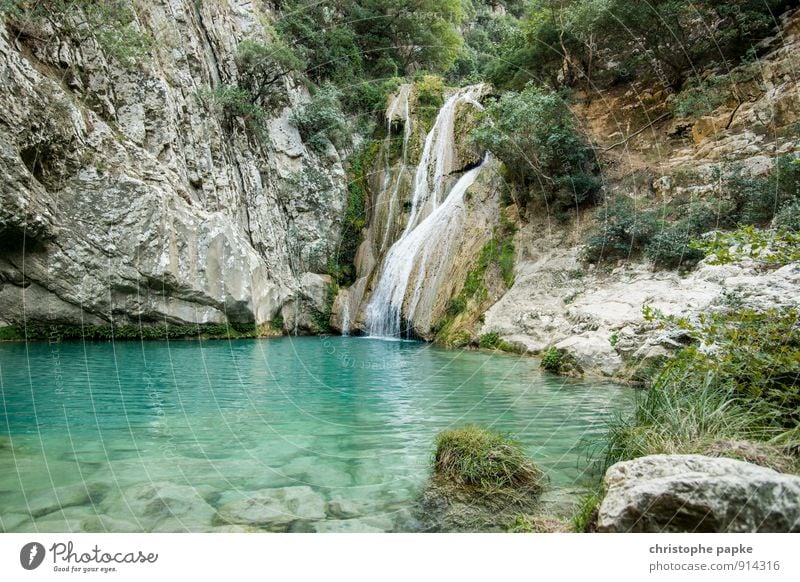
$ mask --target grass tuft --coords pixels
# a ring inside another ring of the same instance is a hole
[[[524,453],[518,443],[504,436],[476,426],[468,426],[440,433],[437,437],[434,464],[435,476],[458,486],[477,488],[490,491],[511,488],[540,491],[543,485],[544,474]]]

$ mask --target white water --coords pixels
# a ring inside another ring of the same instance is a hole
[[[454,158],[454,121],[457,105],[467,102],[481,108],[476,99],[482,87],[472,86],[460,90],[446,100],[437,117],[433,127],[427,136],[415,177],[412,205],[407,224],[401,236],[392,246],[385,259],[378,283],[366,308],[367,328],[370,336],[401,337],[403,320],[411,322],[424,294],[435,290],[450,256],[451,247],[461,228],[464,215],[463,195],[474,182],[481,170],[482,164],[464,173],[444,199],[444,183]],[[411,279],[416,283],[404,314],[403,307]]]
[[[345,296],[344,303],[342,311],[342,327],[341,332],[343,336],[350,336],[350,294],[346,292]]]

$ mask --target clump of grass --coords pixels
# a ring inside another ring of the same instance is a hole
[[[708,384],[697,388],[676,384],[656,384],[652,389],[639,393],[632,416],[618,418],[609,423],[608,444],[604,462],[606,468],[616,462],[654,454],[707,454],[737,457],[741,447],[721,447],[720,443],[729,441],[750,443],[761,453],[748,460],[776,468],[787,468],[794,464],[790,456],[779,447],[770,445],[766,442],[783,433],[774,423],[773,414],[769,408],[758,402],[747,401]]]
[[[545,474],[525,454],[519,444],[507,437],[477,426],[467,426],[459,429],[442,432],[437,436],[434,463],[435,477],[459,486],[485,490],[518,489],[533,492],[541,491]]]
[[[597,519],[598,510],[603,497],[602,491],[598,487],[589,491],[580,498],[570,523],[572,531],[581,533],[594,531],[595,524]]]

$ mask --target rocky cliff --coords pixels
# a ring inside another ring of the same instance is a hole
[[[643,319],[642,308],[646,304],[673,315],[692,316],[734,303],[751,307],[776,307],[782,309],[800,306],[800,266],[795,263],[770,272],[755,263],[721,266],[702,264],[687,272],[659,269],[642,258],[595,266],[581,258],[588,232],[597,227],[590,210],[565,223],[539,213],[528,216],[514,240],[516,248],[515,286],[485,313],[485,322],[473,334],[495,333],[523,350],[539,354],[554,346],[577,359],[576,373],[636,379],[649,363],[674,351],[680,343]],[[780,154],[800,156],[797,127],[800,116],[800,13],[785,15],[777,34],[762,41],[763,58],[727,72],[735,82],[729,94],[710,114],[679,117],[669,113],[674,96],[637,84],[579,96],[573,111],[598,149],[606,192],[630,195],[640,208],[667,208],[677,200],[713,200],[722,195],[724,173],[736,167],[746,175],[763,175],[771,169]],[[723,74],[719,71],[705,71],[700,74],[705,80]]]
[[[338,240],[345,193],[343,164],[333,145],[322,155],[306,147],[290,120],[291,112],[309,98],[306,89],[289,75],[281,80],[279,105],[268,110],[261,135],[254,135],[243,119],[224,115],[207,95],[216,88],[236,84],[239,77],[235,56],[239,42],[261,39],[272,16],[266,4],[247,1],[199,2],[192,0],[134,2],[132,29],[151,39],[146,57],[133,64],[114,52],[114,43],[99,43],[99,35],[73,14],[68,18],[10,18],[0,25],[0,175],[0,324],[46,323],[97,324],[138,322],[207,323],[235,322],[263,324],[283,318],[285,327],[309,325],[305,305],[320,307],[328,279],[319,275]]]

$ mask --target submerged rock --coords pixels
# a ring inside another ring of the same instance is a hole
[[[296,486],[294,487],[274,488],[251,492],[241,492],[225,495],[221,498],[217,517],[222,523],[248,525],[278,530],[285,529],[295,521],[314,521],[326,518],[324,499],[308,486]]]
[[[39,495],[28,501],[29,510],[32,517],[37,518],[71,507],[99,503],[108,492],[109,486],[103,483],[81,483],[73,485],[55,488]]]
[[[386,530],[370,525],[364,521],[359,519],[345,519],[341,520],[331,520],[318,522],[314,527],[316,532],[321,533],[377,533],[386,531]]]
[[[107,515],[113,516],[115,520],[126,521],[135,524],[137,531],[181,532],[188,531],[205,531],[211,527],[215,511],[204,499],[201,491],[194,487],[166,482],[135,485],[111,496],[102,503],[102,508]]]
[[[800,532],[800,477],[784,474],[745,462],[727,458],[715,458],[698,455],[654,455],[615,464],[607,470],[604,481],[607,493],[599,508],[597,530],[601,532]]]

